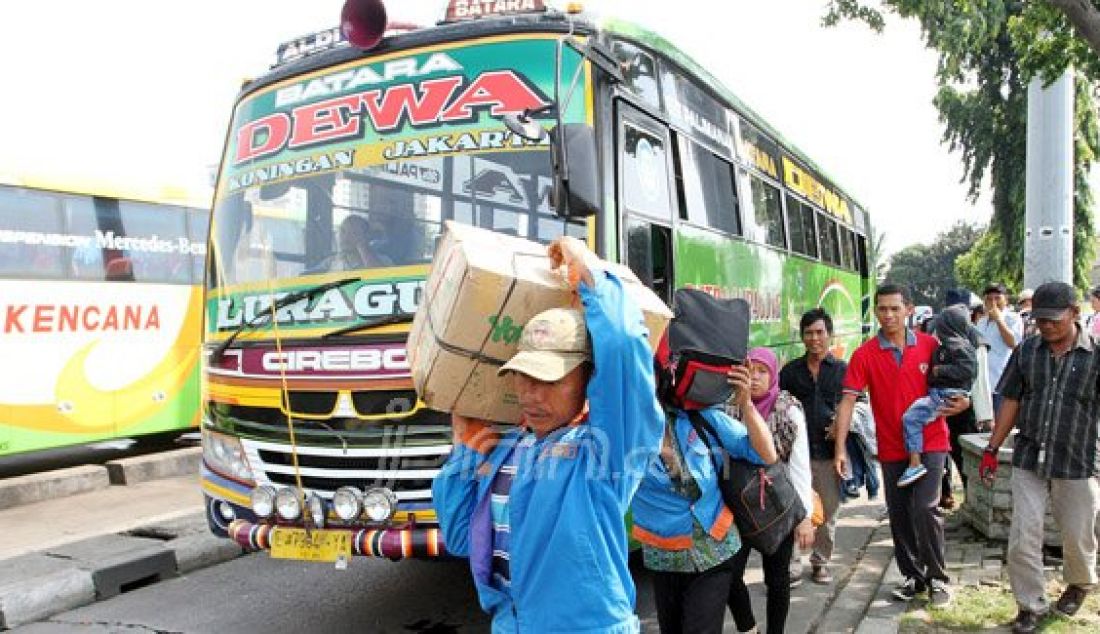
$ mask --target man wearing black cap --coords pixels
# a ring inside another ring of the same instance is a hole
[[[1032,312],[1039,334],[1026,339],[1011,355],[998,387],[1004,398],[979,471],[987,485],[995,479],[998,451],[1014,426],[1020,430],[1014,441],[1012,479],[1013,513],[1007,557],[1010,580],[1019,609],[1013,632],[1034,632],[1048,608],[1042,555],[1044,517],[1048,496],[1062,535],[1066,589],[1053,608],[1064,616],[1076,614],[1088,593],[1097,582],[1095,521],[1100,502],[1100,434],[1097,427],[1100,420],[1100,341],[1089,335],[1078,321],[1077,293],[1072,286],[1057,281],[1040,285],[1034,293]]]
[[[991,283],[983,292],[985,316],[978,320],[976,327],[989,344],[989,377],[990,385],[997,386],[1009,357],[1013,350],[1023,338],[1024,325],[1020,316],[1008,308],[1007,299],[1007,289],[1003,283]],[[994,410],[999,409],[1002,396],[996,388],[993,397]]]

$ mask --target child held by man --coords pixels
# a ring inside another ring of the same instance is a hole
[[[968,396],[975,380],[977,369],[976,351],[968,339],[969,312],[962,305],[954,305],[945,309],[935,320],[934,334],[940,344],[933,357],[928,373],[928,395],[918,399],[907,409],[902,419],[904,437],[906,449],[909,454],[909,466],[898,480],[898,487],[908,487],[928,473],[921,461],[924,427],[938,418],[940,410],[950,398]]]

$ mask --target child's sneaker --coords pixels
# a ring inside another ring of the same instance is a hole
[[[906,487],[912,484],[927,474],[927,469],[921,464],[917,464],[919,465],[907,467],[899,479],[897,485],[900,487]]]

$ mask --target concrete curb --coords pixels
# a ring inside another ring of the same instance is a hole
[[[848,577],[838,583],[831,603],[826,610],[820,622],[816,624],[813,631],[820,632],[847,632],[858,631],[870,605],[879,589],[883,575],[891,560],[893,553],[893,549],[889,525],[882,520],[872,531]]]
[[[81,466],[7,478],[0,480],[0,510],[46,500],[69,496],[107,488],[111,484],[106,467],[95,465]]]
[[[151,480],[190,475],[199,475],[202,451],[200,446],[181,449],[109,461],[104,464],[109,475],[111,484],[118,485],[134,484]]]
[[[243,550],[231,541],[214,537],[207,529],[204,511],[199,511],[177,519],[148,525],[124,534],[109,534],[5,560],[0,572],[0,628],[10,628],[39,620],[138,588],[233,559],[241,555]]]

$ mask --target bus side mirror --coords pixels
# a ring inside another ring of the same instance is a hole
[[[566,218],[581,218],[598,214],[600,207],[596,140],[594,128],[585,124],[564,124],[551,131],[551,152],[554,180],[551,203],[559,216]]]

